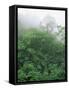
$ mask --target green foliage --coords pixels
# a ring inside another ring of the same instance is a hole
[[[32,81],[36,80],[34,81],[45,80],[55,80],[64,79],[65,77],[65,66],[64,62],[65,63],[64,59],[65,57],[64,53],[65,51],[64,44],[56,40],[55,35],[53,35],[49,32],[39,30],[35,28],[31,28],[27,30],[23,30],[23,31],[19,37],[18,38],[18,81]]]

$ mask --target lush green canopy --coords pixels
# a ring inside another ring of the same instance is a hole
[[[18,38],[18,81],[32,81],[37,80],[35,81],[44,80],[55,80],[64,79],[65,77],[65,60],[64,62],[65,54],[64,56],[65,49],[64,44],[60,42],[56,39],[55,35],[50,33],[50,32],[43,31],[35,28],[31,28],[27,30],[23,30],[23,33],[22,31]]]

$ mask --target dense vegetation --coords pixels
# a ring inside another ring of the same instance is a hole
[[[19,33],[18,40],[18,80],[19,82],[24,81],[22,82],[28,81],[32,81],[47,80],[58,80],[65,79],[65,64],[64,60],[65,56],[64,53],[65,51],[64,44],[60,42],[57,39],[56,41],[55,35],[50,33],[51,32],[44,31],[34,28],[30,28],[27,30],[19,31],[22,33]]]

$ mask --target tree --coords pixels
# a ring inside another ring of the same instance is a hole
[[[52,33],[57,32],[58,32],[57,25],[55,18],[49,15],[47,15],[47,17],[46,15],[42,21],[41,20],[40,26],[43,27],[44,30]]]

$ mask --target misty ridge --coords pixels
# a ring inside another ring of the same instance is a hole
[[[24,11],[29,13],[25,15],[24,16],[22,11],[22,14],[18,14],[18,82],[34,81],[47,80],[64,80],[65,78],[65,42],[64,44],[65,40],[65,29],[64,25],[63,25],[59,23],[57,23],[57,21],[55,17],[51,15],[47,14],[45,16],[41,15],[41,16],[37,14],[37,15],[34,12],[34,11],[30,13],[27,11]],[[34,14],[31,15],[31,13],[34,13]],[[43,10],[42,14],[44,12]]]
[[[61,25],[57,23],[55,18],[52,16],[48,14],[41,19],[35,16],[31,16],[31,14],[29,15],[24,16],[26,15],[22,16],[24,15],[19,15],[18,18],[18,27],[19,33],[17,34],[20,34],[20,32],[24,32],[22,31],[27,30],[31,28],[36,28],[41,31],[46,31],[56,36],[55,37],[55,38],[62,43],[66,42],[65,41],[65,26],[63,25]]]

